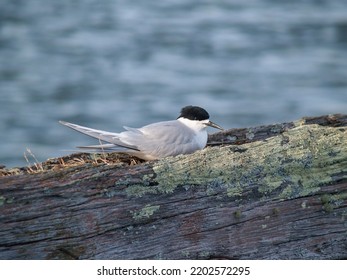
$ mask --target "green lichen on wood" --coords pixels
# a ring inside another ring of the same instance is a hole
[[[134,211],[133,214],[133,218],[137,221],[144,219],[149,218],[157,211],[161,208],[160,207],[159,205],[152,205],[148,204],[139,211]]]
[[[126,192],[129,198],[130,197],[141,197],[147,194],[154,194],[158,193],[157,189],[154,187],[149,187],[139,184],[135,184],[137,185],[129,185],[131,186],[127,187]]]
[[[6,200],[7,199],[3,196],[0,196],[0,206],[4,205]]]
[[[242,216],[242,211],[240,210],[238,210],[233,213],[235,218],[238,219],[240,219]]]
[[[335,194],[324,194],[321,198],[322,208],[327,212],[331,212],[336,208],[343,204],[344,202],[347,198],[347,192],[341,192],[343,193]]]
[[[308,195],[317,192],[322,184],[333,182],[333,175],[340,174],[341,178],[347,178],[347,133],[345,128],[326,127],[315,125],[303,125],[289,130],[277,136],[261,141],[244,144],[242,153],[234,152],[233,146],[207,148],[192,155],[188,155],[166,158],[157,162],[153,167],[158,185],[158,192],[172,193],[178,186],[187,185],[206,185],[217,180],[226,187],[227,196],[240,196],[239,190],[252,185],[257,187],[259,192],[266,196],[276,191],[280,191],[279,198],[288,198]]]
[[[242,196],[242,194],[243,190],[241,186],[231,186],[227,188],[227,196],[229,197],[233,197]]]
[[[12,198],[7,198],[3,196],[0,196],[0,206],[2,206],[6,204],[10,204],[14,202],[14,199]]]

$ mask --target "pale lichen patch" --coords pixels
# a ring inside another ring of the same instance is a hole
[[[240,186],[231,186],[227,188],[227,196],[229,197],[233,197],[242,196],[243,188]]]
[[[139,211],[132,211],[133,217],[136,221],[141,220],[146,218],[150,218],[154,213],[160,209],[160,205],[154,205],[148,204]]]
[[[156,174],[157,187],[159,192],[169,193],[174,191],[176,187],[186,185],[205,185],[217,183],[226,185],[226,195],[230,197],[240,195],[245,187],[251,186],[258,186],[258,191],[266,196],[279,189],[279,197],[284,199],[290,197],[304,196],[318,191],[321,185],[332,181],[332,177],[337,171],[343,174],[347,174],[346,156],[347,152],[347,145],[340,145],[347,142],[347,131],[332,127],[324,127],[317,125],[303,125],[286,131],[281,135],[270,138],[265,141],[259,141],[242,145],[244,149],[242,153],[235,152],[230,146],[220,147],[210,147],[192,154],[166,158],[155,163],[153,169]],[[283,146],[283,137],[287,139]],[[344,179],[347,175],[342,175]]]
[[[331,212],[337,207],[338,207],[345,202],[344,201],[347,199],[347,192],[342,192],[342,193],[330,195],[331,194],[326,194],[321,197],[322,208],[327,212]]]
[[[125,190],[128,197],[141,197],[147,194],[155,194],[158,192],[154,187],[150,187],[139,184],[135,184],[137,185],[131,185],[128,187]]]
[[[6,200],[7,199],[3,196],[0,196],[0,206],[4,205]]]
[[[3,206],[5,204],[10,204],[14,202],[14,199],[12,198],[7,198],[3,196],[0,196],[0,206]]]

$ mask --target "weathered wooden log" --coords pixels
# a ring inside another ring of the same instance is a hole
[[[100,164],[82,164],[70,167],[65,165],[63,160],[50,161],[53,170],[0,177],[0,259],[347,259],[347,115],[332,115],[313,118],[305,118],[296,122],[245,129],[230,130],[212,135],[209,139],[210,147],[190,155],[171,157],[161,160],[130,165]]]

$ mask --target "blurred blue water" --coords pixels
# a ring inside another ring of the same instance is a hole
[[[347,0],[263,1],[223,0],[219,1],[205,0],[128,1],[124,0],[2,0],[0,4],[0,163],[10,166],[27,165],[23,155],[27,147],[41,160],[65,154],[64,149],[72,149],[75,145],[95,143],[93,141],[61,126],[56,122],[61,119],[105,130],[120,131],[123,125],[137,127],[152,122],[176,118],[181,107],[191,104],[203,106],[209,111],[212,120],[227,128],[248,126],[294,120],[304,116],[347,112]]]

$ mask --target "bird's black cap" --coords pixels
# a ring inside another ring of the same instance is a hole
[[[194,120],[202,121],[203,120],[208,120],[210,116],[206,110],[200,107],[196,106],[187,106],[183,108],[182,107],[180,115],[178,118],[182,117],[187,119]]]

